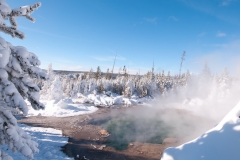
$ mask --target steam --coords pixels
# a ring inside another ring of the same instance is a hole
[[[106,126],[111,125],[118,129],[113,130],[114,134],[121,137],[119,141],[133,142],[134,141],[142,142],[159,143],[165,138],[170,137],[174,137],[178,138],[184,142],[188,141],[201,135],[216,125],[239,101],[240,88],[238,78],[229,76],[227,69],[226,69],[219,75],[212,75],[206,64],[201,74],[191,76],[186,86],[179,87],[173,91],[169,91],[165,94],[157,97],[147,106],[139,106],[129,109],[128,108],[124,114],[119,114],[118,118],[114,120],[110,120]]]
[[[239,101],[240,85],[237,77],[230,77],[226,68],[223,71],[220,75],[212,75],[206,64],[201,74],[196,75],[192,75],[188,82],[186,86],[181,87],[177,89],[177,91],[170,92],[166,95],[155,99],[151,104],[152,108],[151,111],[156,112],[162,110],[173,110],[171,113],[167,112],[157,115],[167,124],[174,124],[174,132],[177,132],[176,136],[183,138],[191,137],[195,138],[201,135],[208,130],[216,125]],[[183,114],[179,114],[178,110],[184,113]],[[189,127],[184,126],[184,124],[188,124]]]

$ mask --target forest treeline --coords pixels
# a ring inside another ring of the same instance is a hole
[[[227,88],[230,88],[234,82],[233,78],[230,77],[226,68],[223,71],[220,75],[215,74],[211,74],[210,70],[206,64],[201,73],[197,74],[192,74],[188,71],[180,75],[171,75],[169,71],[166,75],[164,70],[160,73],[154,73],[154,66],[152,70],[143,75],[130,75],[125,68],[122,70],[120,70],[118,74],[114,76],[108,71],[103,74],[99,66],[95,72],[91,69],[89,72],[81,73],[61,74],[52,70],[52,65],[50,64],[47,71],[49,78],[47,81],[38,80],[37,83],[41,89],[41,96],[46,99],[59,99],[63,97],[74,97],[80,94],[86,95],[91,94],[109,94],[114,93],[125,97],[130,98],[134,96],[138,98],[147,97],[166,96],[170,93],[174,92],[178,92],[185,89],[186,90],[193,95],[212,96],[219,94],[217,90],[224,91],[224,94],[227,93]],[[188,91],[192,90],[191,92]]]

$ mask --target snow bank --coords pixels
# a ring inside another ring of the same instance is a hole
[[[218,160],[240,160],[240,154],[239,150],[240,146],[240,101],[223,119],[219,124],[201,136],[193,140],[178,147],[174,148],[170,148],[166,149],[162,156],[161,160]]]
[[[133,105],[142,104],[146,105],[153,98],[149,97],[140,98],[133,96],[130,98],[126,98],[117,94],[112,93],[110,94],[89,94],[85,96],[85,95],[79,93],[77,98],[69,98],[61,99],[60,101],[56,100],[41,100],[42,103],[46,106],[45,110],[35,110],[30,107],[30,103],[27,102],[27,103],[29,107],[28,116],[49,116],[62,117],[73,116],[92,113],[98,110],[97,106],[98,107],[108,107],[116,105],[119,106],[129,106]]]
[[[147,103],[151,98],[149,97],[139,98],[135,96],[133,96],[130,98],[126,98],[120,95],[113,93],[109,94],[109,93],[107,94],[88,94],[87,96],[81,95],[83,94],[78,94],[80,104],[81,103],[88,103],[93,104],[96,106],[107,107],[115,105],[125,105],[127,106],[140,104]]]
[[[73,99],[63,99],[59,101],[58,102],[54,100],[46,101],[42,101],[44,102],[46,107],[45,110],[35,110],[30,107],[29,108],[28,116],[39,116],[37,115],[46,116],[65,117],[70,116],[74,116],[78,115],[91,113],[97,111],[98,109],[98,108],[92,105],[86,104],[76,104],[71,100]]]
[[[35,127],[31,127],[23,124],[19,124],[19,128],[20,126],[26,132],[31,135],[32,139],[38,143],[39,153],[34,156],[34,159],[39,160],[44,160],[48,159],[55,160],[73,160],[73,158],[70,158],[65,155],[61,150],[61,146],[63,146],[68,142],[68,138],[66,137],[62,137],[62,132],[59,130],[54,129],[50,128]],[[3,148],[0,148],[8,154],[11,155],[13,159],[18,160],[26,160],[26,157],[25,157],[19,153],[13,153],[5,146],[0,146]]]

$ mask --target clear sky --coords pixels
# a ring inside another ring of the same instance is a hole
[[[88,71],[92,67],[95,72],[98,65],[105,72],[108,67],[111,71],[116,51],[118,55],[116,60],[115,73],[125,65],[129,69],[131,73],[135,73],[140,70],[141,73],[151,70],[153,59],[155,64],[155,70],[159,72],[164,69],[167,72],[178,73],[182,51],[186,50],[186,59],[183,64],[183,72],[188,69],[192,72],[200,72],[206,61],[213,72],[220,71],[226,66],[230,69],[237,68],[232,66],[239,63],[240,57],[240,0],[129,0],[63,0],[59,1],[55,0],[42,0],[42,7],[31,16],[36,18],[35,24],[23,18],[18,18],[19,29],[26,33],[26,39],[20,40],[4,34],[0,33],[2,37],[16,46],[19,45],[25,46],[28,50],[36,54],[42,62],[41,68],[47,68],[48,64],[52,63],[53,69],[70,70],[81,70]],[[34,0],[6,0],[12,8],[13,8],[38,2]]]

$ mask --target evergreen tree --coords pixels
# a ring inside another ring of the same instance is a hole
[[[190,76],[191,75],[189,70],[187,70],[186,77],[189,78]]]
[[[52,64],[51,62],[48,66],[47,75],[48,73],[48,79],[53,80],[54,80],[54,73],[52,68]]]
[[[122,77],[121,76],[121,72],[122,70],[120,66],[117,77],[118,78]]]
[[[218,80],[219,86],[218,90],[219,88],[219,94],[221,95],[219,95],[222,99],[222,97],[226,97],[229,93],[229,89],[231,86],[231,82],[232,84],[230,77],[229,78],[229,73],[226,67],[225,66],[224,70],[223,70],[221,75],[219,79]]]
[[[102,80],[99,80],[99,83],[97,91],[100,93],[104,93],[103,94],[105,93],[104,85]]]
[[[168,74],[166,80],[165,86],[166,90],[168,90],[172,89],[172,84],[173,86],[171,78],[170,71],[168,71]]]
[[[221,77],[222,75],[222,79],[225,81],[228,81],[229,79],[229,74],[227,68],[225,67],[223,71]]]
[[[128,98],[131,98],[133,92],[134,86],[134,85],[133,81],[128,81],[125,86],[125,88],[123,92],[124,92],[123,95]]]
[[[204,66],[204,67],[201,73],[200,72],[198,83],[200,84],[197,84],[198,88],[198,93],[199,93],[198,95],[202,98],[206,98],[210,93],[212,82],[213,82],[212,79],[213,78],[209,68],[206,62]]]
[[[211,72],[208,66],[207,62],[206,62],[203,69],[201,73],[201,76],[206,78],[211,76]]]
[[[124,66],[123,71],[123,75],[126,80],[128,78],[128,74],[127,71],[126,66]]]
[[[63,95],[62,84],[58,76],[56,76],[52,84],[51,83],[50,92],[49,99],[55,100],[57,101],[61,100]]]
[[[93,77],[93,70],[92,67],[88,73],[87,78],[88,79],[94,78]]]
[[[95,74],[95,79],[97,80],[101,78],[101,70],[99,66],[98,65],[97,70]]]
[[[108,67],[106,74],[105,75],[105,79],[111,79],[111,76],[109,72],[109,68]]]
[[[48,77],[48,79],[43,82],[43,86],[40,92],[41,96],[42,94],[41,98],[44,99],[48,100],[51,96],[50,93],[51,95],[50,89],[53,82],[55,78],[54,79],[55,75],[53,72],[52,65],[53,64],[49,64],[48,67],[47,73]]]
[[[38,153],[37,143],[31,140],[31,137],[27,134],[17,125],[17,121],[11,112],[11,108],[16,108],[20,110],[26,116],[28,112],[28,107],[24,100],[24,99],[28,99],[32,107],[37,110],[44,109],[44,105],[39,102],[39,92],[40,90],[38,86],[32,82],[32,78],[46,79],[47,75],[39,68],[40,62],[35,54],[29,52],[26,48],[19,46],[14,46],[10,43],[5,41],[1,36],[0,39],[0,140],[1,144],[8,144],[8,147],[13,151],[18,151],[29,159],[33,159],[33,154]],[[16,9],[11,9],[7,3],[3,0],[0,0],[0,30],[5,33],[18,38],[22,39],[26,36],[22,32],[18,30],[16,19],[18,17],[24,17],[34,22],[34,19],[30,16],[35,10],[41,6],[41,3],[37,3],[32,5],[26,6],[21,7]],[[10,159],[12,158],[2,151],[1,150],[0,159]],[[10,20],[10,27],[5,22],[5,20]]]
[[[151,80],[154,81],[155,81],[155,77],[154,68],[154,63],[153,61],[152,73],[151,71],[152,76],[151,74]]]
[[[168,71],[168,75],[167,76],[169,80],[171,77],[170,71]]]

